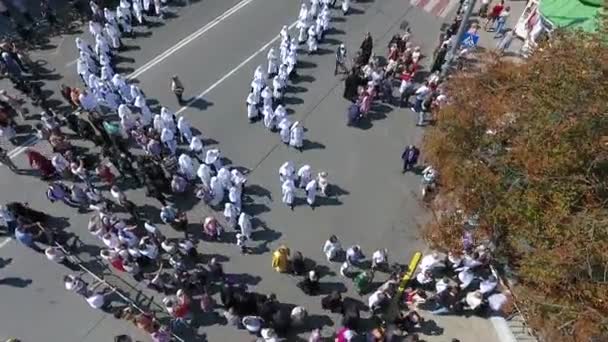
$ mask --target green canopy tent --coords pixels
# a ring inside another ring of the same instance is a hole
[[[597,32],[599,25],[599,12],[601,11],[603,0],[540,0],[539,11],[543,18],[556,28],[579,29],[588,32]]]

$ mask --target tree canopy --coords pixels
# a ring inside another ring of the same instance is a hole
[[[441,186],[439,196],[452,199],[452,208],[439,204],[442,215],[426,227],[426,236],[435,246],[450,250],[459,244],[464,228],[461,213],[475,216],[480,221],[474,233],[478,239],[491,239],[496,246],[495,256],[507,263],[515,272],[519,281],[515,292],[534,328],[551,341],[588,341],[589,336],[608,336],[608,46],[605,39],[605,29],[596,34],[558,32],[550,41],[543,43],[525,63],[513,63],[496,59],[478,73],[454,75],[446,84],[450,103],[437,112],[437,122],[425,135],[424,148],[428,161],[439,170]]]

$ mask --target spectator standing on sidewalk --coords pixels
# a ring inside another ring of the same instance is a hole
[[[510,6],[506,6],[501,12],[498,17],[497,22],[496,20],[495,34],[494,38],[500,38],[504,36],[504,34],[506,27],[506,23],[510,14]]]
[[[504,0],[501,0],[498,4],[494,5],[484,25],[484,29],[488,32],[488,26],[490,25],[494,25],[498,18],[504,8]]]
[[[175,95],[177,99],[179,104],[183,104],[183,96],[184,88],[182,83],[179,79],[177,75],[173,75],[171,81],[171,90]]]

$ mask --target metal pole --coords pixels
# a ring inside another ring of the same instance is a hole
[[[468,0],[469,3],[465,14],[461,21],[457,34],[455,36],[455,40],[452,44],[451,48],[447,55],[446,59],[443,66],[442,65],[441,78],[445,77],[457,53],[464,35],[467,30],[469,21],[476,3],[476,0]]]

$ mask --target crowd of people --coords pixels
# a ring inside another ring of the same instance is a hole
[[[229,325],[245,329],[267,342],[277,341],[288,334],[310,329],[306,307],[280,304],[275,295],[258,293],[233,280],[216,258],[207,259],[197,251],[196,242],[188,228],[188,214],[178,209],[180,199],[192,194],[223,214],[223,223],[213,216],[205,217],[200,229],[209,241],[222,240],[225,229],[236,229],[234,242],[242,253],[247,253],[254,229],[253,218],[242,205],[248,179],[238,168],[223,165],[221,151],[216,148],[206,148],[186,117],[163,106],[157,115],[149,108],[144,91],[116,71],[116,57],[123,45],[123,37],[133,37],[133,25],[146,25],[147,16],[163,17],[163,1],[122,0],[116,9],[102,8],[94,1],[90,3],[92,18],[88,25],[95,44],[90,44],[83,38],[75,38],[79,56],[76,65],[83,87],[62,85],[61,94],[74,111],[62,116],[46,104],[38,87],[24,78],[23,73],[32,72],[27,56],[13,46],[2,46],[1,65],[17,89],[21,88],[43,111],[36,131],[38,138],[49,142],[54,152],[49,156],[30,148],[26,152],[28,162],[48,184],[46,195],[51,203],[60,202],[83,213],[91,213],[87,230],[104,245],[98,256],[117,273],[127,275],[163,296],[162,303],[171,320],[163,323],[152,314],[128,305],[112,306],[112,288],[99,289],[103,282],[88,284],[76,274],[79,267],[70,254],[78,250],[78,238],[45,226],[49,216],[22,203],[13,203],[0,207],[0,217],[6,224],[5,233],[14,235],[17,241],[74,272],[64,277],[65,289],[84,298],[90,306],[131,322],[150,335],[154,341],[171,341],[173,331],[189,326],[196,314],[216,315],[213,294],[219,292],[222,316]],[[320,249],[329,263],[339,262],[339,274],[351,282],[361,296],[367,296],[367,307],[374,327],[362,334],[361,306],[334,290],[320,299],[323,309],[344,315],[335,341],[352,341],[364,336],[370,341],[389,341],[394,334],[406,335],[410,341],[417,341],[417,332],[425,322],[416,310],[425,307],[435,314],[456,313],[464,310],[497,312],[506,300],[488,266],[489,253],[466,245],[464,252],[443,257],[437,253],[422,258],[419,272],[406,290],[403,302],[399,291],[401,270],[390,264],[387,249],[377,249],[368,259],[358,244],[344,249],[336,236],[331,236]],[[436,54],[431,76],[420,81],[422,51],[412,43],[411,31],[407,30],[391,39],[384,64],[375,56],[372,35],[367,33],[349,67],[344,43],[337,48],[335,72],[346,72],[344,97],[352,103],[348,109],[348,124],[356,126],[372,112],[377,101],[412,109],[417,114],[419,127],[431,122],[429,115],[448,101],[436,65],[442,51]],[[305,42],[309,53],[314,54],[328,29],[334,0],[310,0],[310,6],[302,3],[297,24],[297,37],[291,37],[287,27],[282,28],[279,53],[272,47],[268,53],[266,70],[260,65],[255,71],[246,103],[247,118],[252,122],[261,119],[266,128],[279,133],[281,141],[302,151],[304,131],[303,124],[289,121],[283,99],[289,80],[297,76],[298,46]],[[303,188],[309,206],[315,209],[317,195],[330,196],[327,171],[314,172],[308,163],[298,168],[288,160],[278,170],[283,203],[293,210],[296,191]],[[272,253],[272,268],[281,273],[289,273],[301,278],[297,286],[309,296],[321,296],[321,270],[306,264],[301,253],[282,245]],[[146,195],[160,202],[159,220],[183,234],[183,239],[166,238],[156,224],[125,193],[127,185],[146,188]],[[91,155],[72,145],[66,135],[64,126],[101,149],[100,155]],[[417,164],[420,151],[410,144],[402,154],[404,174]],[[0,106],[23,116],[24,111],[19,102],[4,91],[0,93]],[[438,174],[430,165],[422,171],[426,192],[435,184]],[[170,87],[181,106],[184,88],[177,76],[172,76]],[[388,280],[378,287],[373,280],[378,271],[390,273]],[[1,161],[14,171],[20,172],[4,151],[0,150]],[[308,341],[323,341],[320,327],[313,327]],[[388,314],[389,308],[396,300],[401,308],[396,318]],[[3,133],[15,125],[0,116]],[[348,0],[342,2],[342,11],[347,14],[350,6]],[[118,122],[108,119],[110,113],[118,114]],[[136,145],[143,153],[134,152]]]

